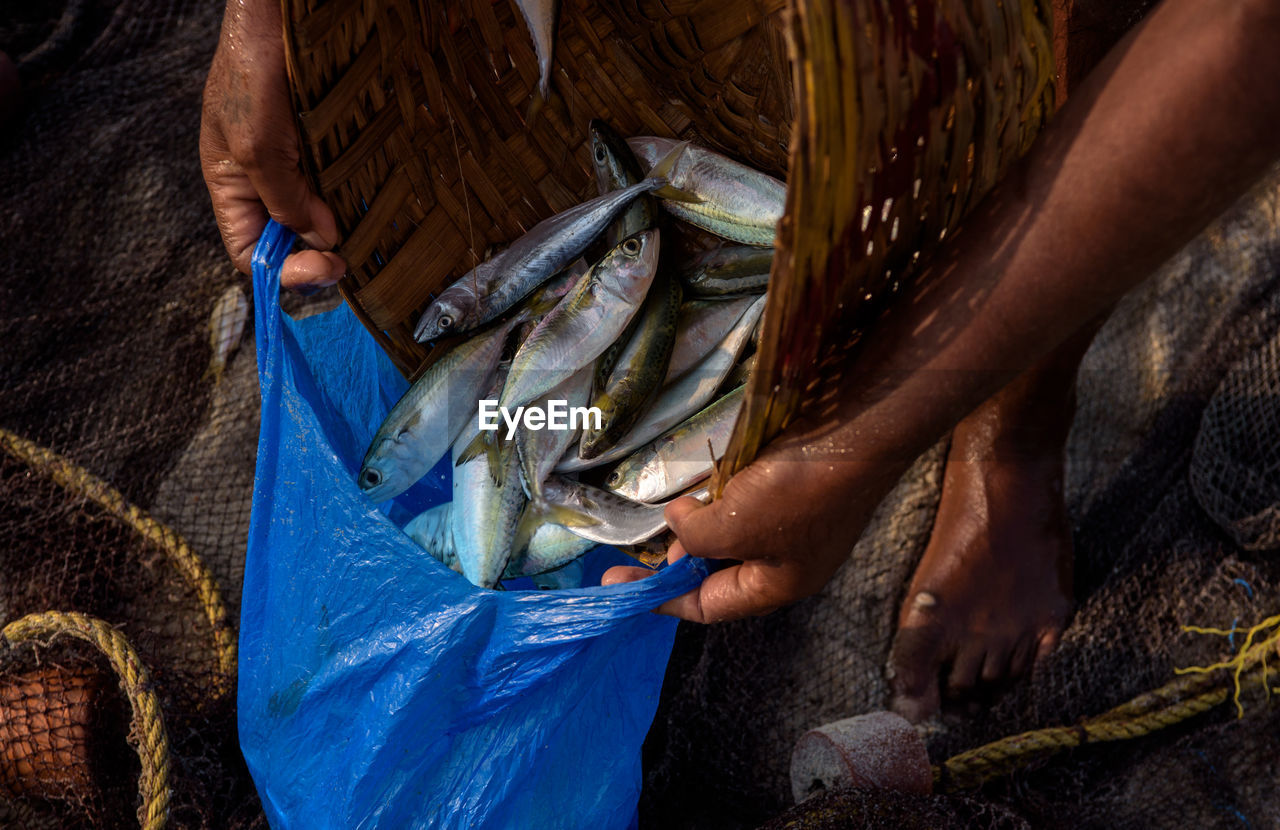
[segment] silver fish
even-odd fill
[[[457,557],[463,574],[469,581],[480,587],[493,588],[505,571],[511,556],[511,547],[525,501],[518,473],[518,461],[513,443],[505,441],[499,449],[502,483],[495,483],[485,460],[480,457],[455,466],[453,472],[453,507],[452,525]],[[474,431],[466,431],[454,444],[455,457],[472,439]]]
[[[580,559],[576,559],[557,569],[536,575],[532,577],[535,586],[542,590],[559,590],[579,588],[583,585],[585,567]]]
[[[660,161],[650,177],[632,186],[600,196],[543,220],[503,251],[474,268],[443,291],[421,316],[413,335],[418,342],[428,342],[444,335],[468,331],[501,314],[579,256],[591,241],[602,232],[609,222],[638,195],[657,191],[675,198],[691,198],[670,188],[663,172],[673,166],[684,151],[686,145],[673,145],[671,156]]]
[[[743,350],[752,328],[764,308],[765,296],[755,300],[730,333],[709,355],[669,386],[661,390],[634,427],[609,451],[589,460],[581,459],[572,448],[555,468],[558,473],[584,470],[623,458],[678,424],[708,404]]]
[[[690,263],[680,274],[693,296],[720,296],[745,293],[759,294],[767,288],[774,255],[774,249],[751,246],[722,246],[706,252]]]
[[[602,544],[617,545],[637,545],[665,531],[667,526],[663,513],[665,505],[647,505],[624,498],[611,492],[552,475],[544,484],[546,521],[563,525],[582,537]]]
[[[616,340],[636,312],[655,273],[658,256],[659,232],[655,229],[629,238],[616,247],[582,279],[574,290],[542,320],[516,353],[499,405],[511,411],[542,395],[592,362]]]
[[[639,311],[633,319],[624,348],[619,352],[610,375],[592,397],[592,406],[599,410],[601,423],[584,428],[581,440],[580,456],[591,457],[605,451],[633,427],[648,402],[659,389],[666,374],[675,338],[682,292],[680,284],[669,271],[660,268]]]
[[[543,102],[549,98],[549,81],[554,43],[554,34],[557,12],[557,0],[516,0],[516,4],[523,16],[534,44],[539,67],[539,91]]]
[[[663,200],[663,206],[676,217],[724,238],[749,245],[774,246],[776,236],[776,227],[784,212],[786,191],[784,182],[707,149],[690,145],[680,156],[670,171],[664,171],[672,186],[700,198],[698,203]],[[653,165],[677,144],[674,140],[649,136],[628,139],[629,145],[644,164]]]
[[[677,322],[677,333],[663,386],[669,384],[701,360],[723,341],[743,314],[756,300],[750,297],[739,297],[725,300],[694,300],[682,304]]]
[[[625,141],[602,120],[594,119],[588,124],[592,147],[592,156],[598,190],[602,194],[630,186],[645,179],[640,163]],[[605,237],[608,245],[611,249],[625,239],[654,226],[657,220],[657,206],[652,197],[646,194],[638,197],[606,228]]]
[[[403,528],[403,532],[431,555],[448,567],[460,571],[460,566],[457,567],[457,557],[452,524],[453,502],[445,502],[417,515]]]
[[[576,440],[579,429],[526,429],[522,424],[515,438],[526,489],[530,498],[536,499],[541,497],[541,484],[550,473],[567,448]],[[585,406],[589,399],[592,382],[593,367],[589,364],[551,390],[532,405],[546,411],[549,400],[563,401],[568,408]]]
[[[531,576],[555,570],[582,556],[596,546],[595,542],[584,538],[561,526],[549,523],[544,523],[538,527],[526,549],[515,554],[512,565],[507,569],[514,572],[514,576]]]
[[[475,417],[477,400],[498,362],[508,334],[523,318],[517,316],[491,331],[462,343],[436,362],[413,384],[388,415],[375,435],[362,464],[357,483],[372,501],[381,502],[403,493],[431,469],[445,454],[468,420]]]
[[[514,552],[502,575],[503,580],[543,574],[561,569],[579,559],[597,544],[558,525],[545,523],[537,528],[526,550]],[[410,521],[403,531],[432,556],[448,567],[461,574],[453,530],[454,502],[445,502],[424,512]]]
[[[723,455],[743,401],[745,387],[739,387],[639,450],[616,467],[605,481],[605,486],[613,492],[635,501],[650,503],[665,499],[712,474],[715,459]]]

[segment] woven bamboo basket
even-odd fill
[[[350,273],[339,286],[347,302],[400,369],[411,377],[433,358],[411,338],[414,323],[436,293],[481,260],[490,245],[507,243],[544,218],[595,194],[586,124],[592,118],[607,119],[622,135],[653,134],[692,140],[787,180],[788,187],[757,361],[743,412],[717,477],[721,484],[838,376],[871,313],[903,285],[1028,146],[1053,109],[1053,71],[1049,0],[611,0],[560,0],[549,103],[533,119],[526,119],[538,74],[531,38],[512,0],[283,0],[287,60],[309,177],[336,216]]]

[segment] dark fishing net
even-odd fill
[[[997,699],[944,714],[924,729],[933,763],[1014,733],[1079,722],[1174,680],[1175,668],[1216,663],[1243,645],[1244,631],[1230,637],[1184,633],[1183,625],[1244,629],[1280,612],[1280,558],[1262,549],[1276,507],[1277,339],[1280,321],[1280,181],[1278,171],[1118,307],[1079,369],[1079,407],[1067,450],[1067,498],[1076,552],[1076,612],[1057,649],[1033,674]],[[647,744],[642,826],[726,828],[753,827],[792,805],[788,769],[793,743],[809,728],[888,706],[887,658],[906,581],[927,542],[940,489],[944,446],[922,457],[885,502],[846,566],[819,596],[764,618],[711,627],[681,626],[654,730]],[[1229,701],[1210,713],[1133,741],[1088,746],[1029,764],[1013,776],[996,781],[974,796],[1040,827],[1271,827],[1280,813],[1275,737],[1280,731],[1280,708],[1255,685],[1242,696],[1243,718]],[[868,819],[866,803],[900,804],[899,797],[867,793],[843,824],[819,822],[832,804],[801,805],[785,815],[804,826],[898,826]]]
[[[234,679],[219,675],[218,651],[234,643],[253,471],[258,402],[251,325],[222,373],[212,372],[210,317],[225,291],[248,283],[228,265],[214,226],[196,155],[201,90],[218,31],[218,3],[70,0],[65,3],[9,4],[0,16],[0,47],[17,61],[25,87],[22,117],[0,127],[0,396],[0,426],[36,455],[0,450],[0,625],[51,612],[80,612],[118,628],[146,668],[167,730],[170,826],[220,828],[265,825],[235,740]],[[142,761],[126,683],[96,646],[69,635],[41,635],[19,645],[0,644],[0,827],[136,827]],[[210,599],[168,548],[143,538],[120,508],[100,504],[79,488],[91,475],[184,537],[213,582],[228,626],[220,644],[211,624]]]
[[[0,47],[18,60],[28,96],[23,119],[0,134],[0,427],[104,483],[185,539],[217,589],[218,603],[171,547],[142,537],[123,512],[56,478],[56,458],[0,452],[0,624],[51,612],[80,612],[117,627],[145,665],[167,732],[170,823],[182,827],[237,828],[265,825],[237,746],[234,704],[218,665],[227,648],[209,608],[219,603],[234,642],[255,454],[258,406],[251,323],[231,342],[226,368],[212,369],[211,317],[233,288],[246,288],[221,251],[196,159],[200,93],[217,34],[219,3],[70,0],[0,14]],[[1082,368],[1080,408],[1069,451],[1069,497],[1077,550],[1077,613],[1058,651],[1033,677],[978,714],[949,714],[928,735],[933,760],[1016,731],[1076,721],[1170,680],[1175,666],[1209,663],[1231,650],[1227,639],[1182,633],[1181,625],[1244,626],[1280,610],[1280,570],[1274,557],[1247,544],[1240,528],[1275,504],[1267,492],[1231,482],[1272,482],[1277,285],[1276,179],[1119,308]],[[884,665],[904,584],[928,537],[940,482],[941,446],[921,460],[888,499],[846,568],[822,595],[765,619],[682,630],[645,758],[644,824],[654,827],[753,827],[791,807],[787,768],[792,744],[808,728],[886,705]],[[976,826],[1263,827],[1280,814],[1275,755],[1276,709],[1257,693],[1243,697],[1244,719],[1231,706],[1136,742],[1084,748],[1034,766],[973,795],[918,798],[832,793],[787,815],[801,826]],[[100,649],[77,638],[44,636],[0,648],[0,827],[125,827],[137,824],[142,739],[126,682]]]

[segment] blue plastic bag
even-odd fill
[[[479,590],[429,557],[398,529],[415,512],[450,497],[448,459],[390,507],[370,504],[354,483],[368,441],[407,385],[347,307],[294,323],[278,307],[279,269],[293,236],[272,222],[254,253],[254,289],[262,418],[241,619],[238,699],[240,744],[273,828],[472,827],[523,828],[607,828],[634,825],[640,785],[639,748],[652,720],[674,632],[674,620],[649,613],[657,604],[694,588],[706,575],[705,563],[689,557],[640,583],[546,593]],[[602,551],[587,568],[597,578],[615,552]]]

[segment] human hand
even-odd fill
[[[872,513],[901,470],[898,464],[853,457],[829,437],[795,428],[776,438],[753,463],[731,479],[720,498],[706,506],[692,496],[675,500],[666,508],[666,520],[678,538],[667,554],[671,563],[688,553],[707,558],[741,561],[711,574],[698,589],[663,604],[657,612],[701,623],[720,622],[765,614],[818,592],[848,557]],[[603,584],[635,581],[653,573],[645,568],[618,566],[605,572]]]
[[[312,249],[294,253],[285,260],[281,274],[281,285],[294,289],[318,288],[336,282],[346,271],[345,261],[330,250],[338,240],[337,225],[330,209],[311,191],[300,167],[300,143],[288,90],[279,3],[268,0],[229,0],[218,45],[205,88],[200,139],[200,161],[224,244],[237,269],[249,274],[252,251],[269,217],[297,232]]]

